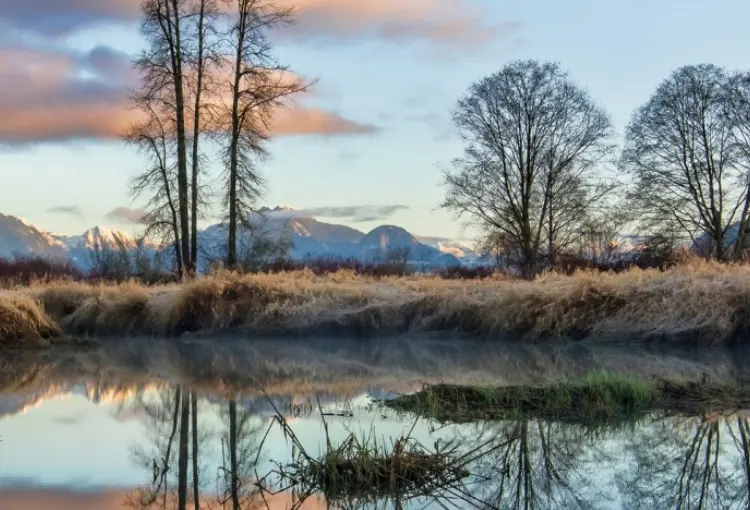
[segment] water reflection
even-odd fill
[[[264,425],[251,406],[238,408],[237,401],[232,399],[217,407],[209,402],[200,402],[197,393],[177,385],[164,387],[152,392],[139,393],[134,399],[118,409],[116,413],[132,413],[144,416],[143,422],[147,431],[148,439],[146,446],[136,445],[133,449],[132,459],[148,476],[150,483],[137,488],[127,499],[128,507],[142,509],[231,508],[235,510],[255,507],[258,503],[257,496],[258,492],[252,480],[259,437]],[[201,413],[205,404],[211,407],[210,412]]]
[[[589,357],[598,359],[596,368],[615,366],[624,359],[620,352],[590,354],[576,349],[522,356],[479,346],[450,350],[441,345],[422,347],[418,355],[371,347],[332,348],[306,365],[281,348],[272,356],[248,348],[240,354],[210,354],[215,346],[166,347],[160,355],[112,344],[112,352],[71,353],[55,360],[25,358],[13,361],[0,402],[0,509],[22,510],[33,508],[122,508],[149,509],[350,508],[504,508],[521,509],[586,508],[750,508],[750,421],[747,413],[718,416],[649,415],[637,423],[591,427],[534,419],[445,424],[380,408],[371,399],[417,387],[432,378],[488,384],[502,383],[491,378],[500,365],[505,376],[515,378],[517,373],[578,373],[590,366]],[[422,490],[379,497],[332,497],[268,475],[293,462],[301,448],[314,460],[341,444],[352,435],[376,440],[389,449],[406,434],[430,451],[450,451],[467,461],[468,476],[451,485],[427,484]],[[704,370],[724,374],[745,371],[741,356],[713,354],[712,362],[632,354],[633,363],[660,374],[667,364],[688,375]]]
[[[517,420],[460,424],[438,424],[418,417],[401,416],[373,404],[366,398],[344,401],[330,400],[319,405],[310,399],[302,402],[287,398],[232,398],[222,401],[201,397],[186,387],[171,385],[139,392],[114,412],[138,415],[146,433],[142,442],[133,445],[131,460],[141,471],[144,484],[128,492],[127,501],[131,508],[190,509],[308,508],[313,507],[362,508],[509,508],[516,509],[591,508],[747,508],[750,483],[750,421],[747,415],[689,417],[651,415],[639,423],[602,427],[591,427],[544,420]],[[312,458],[320,458],[329,447],[336,447],[353,434],[390,445],[408,433],[431,451],[449,442],[456,446],[455,455],[467,459],[468,478],[459,484],[434,484],[422,492],[373,501],[366,498],[333,499],[322,493],[304,493],[291,481],[264,486],[281,465],[288,465],[302,449]]]
[[[748,508],[748,490],[750,486],[750,424],[746,416],[710,416],[699,418],[674,418],[661,421],[642,428],[637,435],[627,439],[627,449],[630,453],[632,469],[618,477],[618,481],[627,497],[628,506],[635,508],[651,508],[656,504],[661,506],[680,509],[697,508]]]

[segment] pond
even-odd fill
[[[221,339],[177,343],[136,340],[107,343],[93,349],[6,353],[1,356],[0,431],[0,509],[59,508],[63,509],[176,508],[224,508],[747,508],[750,482],[750,417],[740,408],[720,413],[648,412],[631,421],[599,423],[523,416],[516,419],[469,418],[437,421],[420,414],[396,411],[382,402],[439,383],[492,386],[546,384],[599,370],[632,374],[647,380],[653,376],[695,379],[708,376],[726,381],[747,381],[748,350],[651,350],[589,344],[550,345],[486,344],[465,339],[402,338],[367,342],[340,340],[248,341]]]

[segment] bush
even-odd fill
[[[11,259],[0,257],[0,282],[5,285],[28,285],[36,281],[48,281],[65,279],[74,280],[81,280],[85,276],[71,262],[64,260],[47,259],[43,257],[31,255],[17,255]]]
[[[482,279],[489,278],[495,275],[499,271],[496,269],[491,267],[479,266],[470,268],[459,266],[455,266],[442,269],[443,270],[438,271],[438,276],[444,279]]]

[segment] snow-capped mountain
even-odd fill
[[[343,225],[324,222],[284,205],[273,209],[265,208],[251,215],[247,225],[241,229],[238,242],[241,251],[250,247],[256,238],[277,239],[288,239],[291,247],[286,255],[297,260],[315,258],[352,258],[371,261],[382,260],[397,252],[410,261],[437,267],[443,267],[469,261],[473,252],[459,244],[443,240],[439,244],[423,242],[402,228],[394,225],[380,226],[367,233]],[[0,257],[9,257],[15,254],[29,254],[68,259],[84,270],[91,269],[99,253],[107,251],[117,253],[123,248],[133,253],[137,250],[149,257],[172,248],[153,243],[146,243],[139,247],[135,237],[123,231],[100,226],[94,227],[79,235],[51,234],[12,216],[0,216]],[[222,259],[226,251],[227,225],[219,222],[198,232],[198,240],[200,255],[199,270],[208,268],[208,261]],[[166,253],[162,260],[171,260],[171,254]]]
[[[41,231],[36,227],[16,217],[0,214],[0,257],[12,257],[16,255],[25,255],[31,253],[50,258],[58,259],[66,257],[66,250],[63,244],[50,235]]]
[[[421,243],[412,235],[403,228],[391,225],[385,225],[376,228],[364,236],[359,243],[360,256],[364,259],[369,260],[378,259],[391,253],[402,250],[408,254],[410,260],[421,261],[430,261],[439,255],[440,251],[436,248]]]

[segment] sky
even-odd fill
[[[464,239],[474,235],[460,220],[439,207],[444,195],[443,172],[464,149],[450,120],[456,102],[471,84],[497,71],[512,60],[531,58],[558,62],[612,116],[619,144],[630,116],[671,72],[684,64],[715,63],[731,70],[750,69],[750,40],[746,27],[750,6],[748,0],[526,0],[278,0],[297,9],[297,24],[276,36],[278,58],[301,76],[318,80],[314,90],[299,98],[275,125],[270,160],[261,168],[267,183],[263,205],[287,205],[328,214],[317,218],[367,231],[381,224],[396,224],[417,235]],[[117,138],[132,114],[126,109],[129,88],[136,86],[128,61],[143,46],[138,30],[138,0],[0,0],[0,213],[16,215],[52,232],[79,233],[97,224],[133,231],[137,229],[132,212],[144,204],[129,197],[128,182],[144,165],[143,158]],[[222,170],[218,161],[208,164],[209,183]]]

